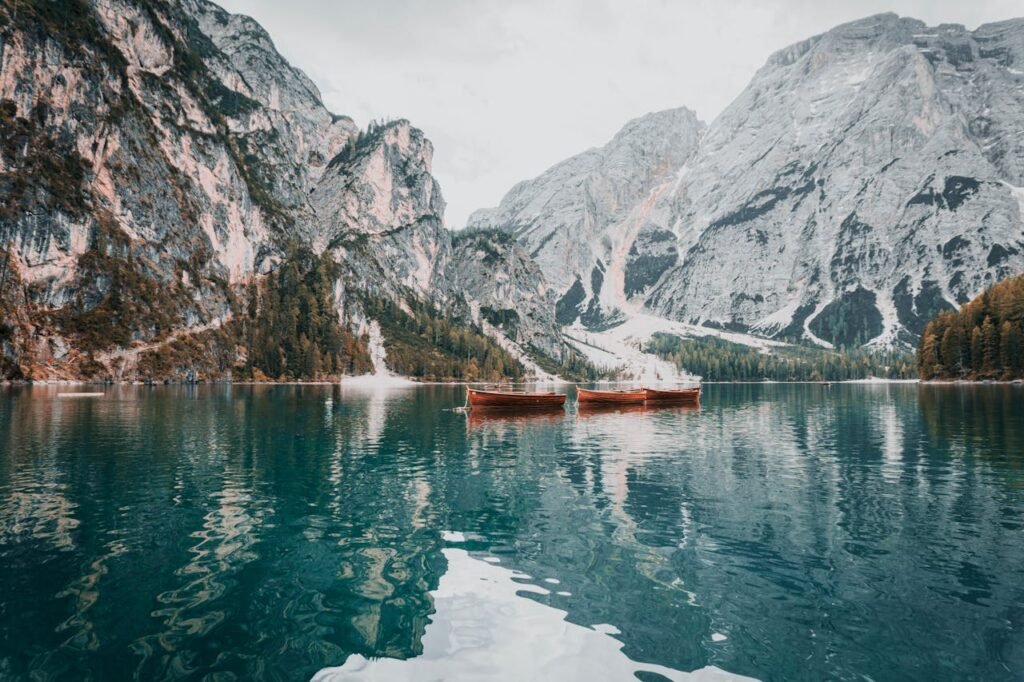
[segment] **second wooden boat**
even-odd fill
[[[577,390],[577,399],[579,403],[625,404],[633,404],[645,402],[646,397],[645,389],[598,390],[579,388]]]
[[[701,391],[700,387],[686,389],[645,389],[645,398],[648,401],[661,402],[670,402],[693,403],[699,401]]]
[[[553,392],[492,391],[467,388],[470,407],[538,408],[549,408],[563,406],[567,395]]]

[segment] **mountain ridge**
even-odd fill
[[[932,28],[918,20],[887,13],[849,22],[774,52],[733,102],[707,128],[696,149],[663,184],[650,206],[642,196],[633,206],[644,215],[643,225],[631,240],[613,230],[598,231],[593,241],[608,240],[629,252],[617,296],[602,295],[598,312],[582,318],[592,296],[570,253],[537,254],[548,279],[585,326],[601,326],[621,312],[645,310],[674,320],[823,345],[913,346],[926,321],[938,311],[960,304],[990,283],[1024,269],[1021,190],[1024,180],[1024,88],[1024,19],[985,24],[972,31],[951,23]],[[511,209],[510,196],[528,206],[521,182],[501,202]],[[511,213],[505,221],[515,226],[519,217]],[[632,264],[633,286],[624,285]]]
[[[281,332],[292,340],[281,351],[293,364],[270,363],[290,378],[305,377],[302,367],[363,367],[363,359],[386,357],[365,347],[375,339],[366,310],[382,298],[401,304],[424,326],[445,318],[464,341],[457,345],[481,356],[461,367],[450,354],[430,367],[478,371],[484,366],[516,366],[499,341],[473,318],[474,292],[451,287],[451,272],[475,267],[459,261],[443,223],[444,199],[431,171],[433,148],[422,132],[403,119],[359,129],[351,118],[328,112],[314,83],[277,53],[269,34],[250,18],[232,14],[205,0],[27,0],[16,7],[0,7],[0,114],[3,118],[0,172],[4,203],[0,218],[1,273],[0,342],[6,378],[227,378],[254,371],[246,328],[272,312],[263,294],[269,275],[288,263],[310,269],[324,253],[331,260],[329,292],[316,272],[301,272],[279,286],[280,295],[306,310],[332,310],[340,327]],[[180,363],[155,375],[138,364],[134,348],[178,344]],[[557,362],[562,346],[540,319],[538,337]],[[190,330],[218,347],[216,351],[184,348]],[[546,286],[536,271],[522,289],[527,295]],[[310,359],[324,352],[320,342],[334,345],[327,363]],[[515,307],[520,291],[506,288],[504,305]],[[383,338],[396,354],[405,354],[394,339]],[[434,348],[443,355],[457,346],[441,344]]]

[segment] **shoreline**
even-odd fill
[[[456,381],[421,381],[399,376],[379,377],[375,375],[364,375],[338,380],[302,381],[292,380],[288,381],[216,380],[191,382],[171,381],[166,382],[122,381],[101,381],[50,379],[34,381],[0,381],[0,387],[45,386],[144,386],[148,387],[216,385],[259,386],[335,386],[357,388],[409,388],[419,386],[458,386],[482,384],[498,384],[510,386],[562,384],[568,386],[636,384],[641,383],[634,380],[583,382],[561,380],[556,382],[547,380],[508,382]],[[696,382],[702,385],[878,385],[965,386],[996,385],[1024,385],[1024,379],[1004,380],[936,380],[868,378],[864,379],[805,381],[783,381],[775,380],[753,381],[706,381]]]

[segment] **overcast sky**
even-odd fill
[[[219,0],[228,10],[253,16],[268,30],[280,52],[315,81],[329,109],[353,117],[361,127],[371,119],[406,117],[425,132],[435,146],[434,171],[448,203],[446,224],[459,229],[473,209],[495,205],[514,183],[536,175],[562,159],[607,141],[627,120],[647,112],[686,105],[709,123],[741,90],[773,51],[844,22],[888,10],[934,23],[961,23],[973,29],[982,23],[1024,15],[1022,0],[682,0]]]

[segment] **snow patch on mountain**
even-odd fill
[[[1009,189],[1011,194],[1018,204],[1019,211],[1022,221],[1024,221],[1024,187],[1016,187],[1005,182],[1002,183]]]
[[[743,334],[693,325],[645,314],[636,314],[616,327],[602,331],[591,331],[579,325],[563,328],[563,336],[569,344],[597,367],[613,373],[620,379],[641,381],[648,384],[667,384],[699,380],[697,376],[680,371],[674,364],[645,351],[645,347],[656,333],[670,334],[685,339],[712,337],[753,348],[763,353],[769,353],[772,349],[786,347],[785,343]]]

